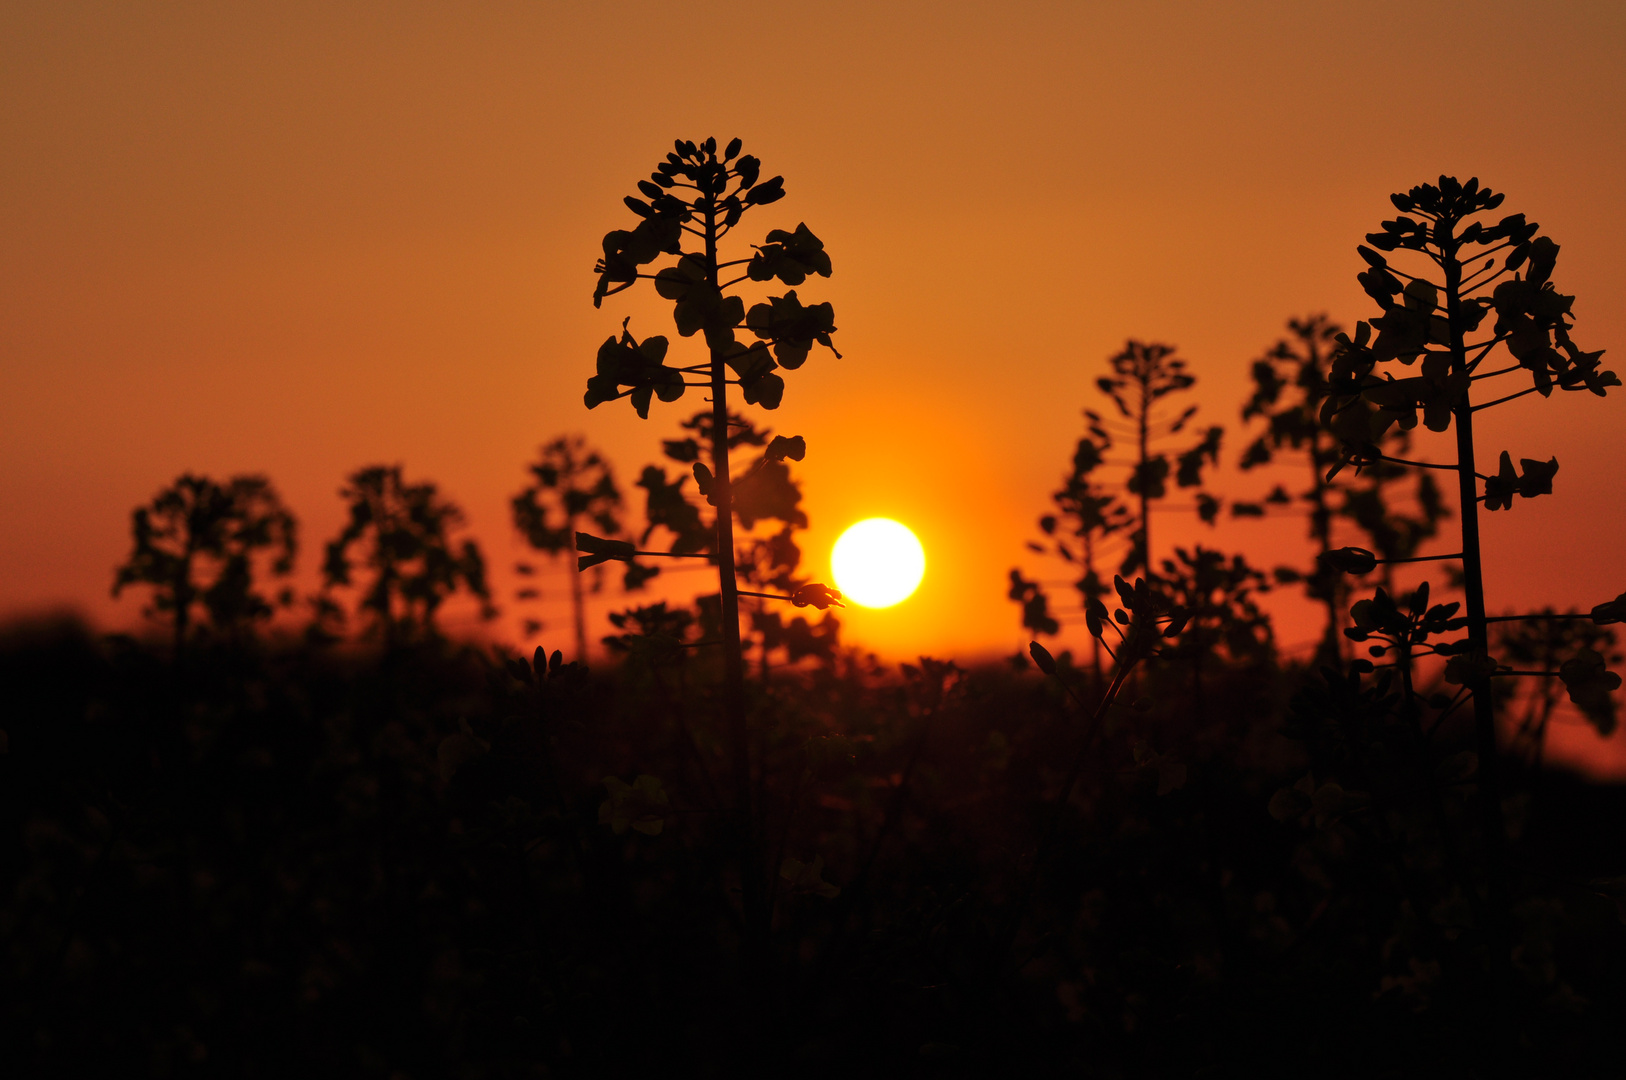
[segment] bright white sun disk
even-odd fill
[[[907,527],[888,518],[871,518],[853,525],[844,532],[834,546],[831,559],[833,574],[844,599],[866,607],[879,608],[889,607],[905,599],[914,592],[922,579],[925,567],[924,551],[919,541]]]

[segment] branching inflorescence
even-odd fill
[[[815,344],[833,348],[834,314],[830,303],[804,304],[795,290],[811,277],[829,277],[833,266],[821,240],[802,223],[793,230],[772,229],[751,254],[725,259],[720,246],[750,210],[784,198],[783,177],[760,180],[761,163],[735,139],[720,151],[714,137],[700,143],[681,140],[624,204],[642,220],[631,230],[613,230],[604,237],[593,304],[647,279],[674,306],[673,318],[680,337],[703,337],[707,359],[691,364],[668,364],[669,339],[658,335],[639,340],[629,331],[630,319],[600,347],[584,400],[588,409],[625,396],[645,419],[654,398],[675,402],[690,388],[710,389],[711,423],[702,429],[711,462],[693,461],[693,478],[708,503],[716,508],[712,554],[718,573],[726,709],[748,949],[764,959],[770,913],[759,816],[754,808],[750,735],[745,711],[734,532],[736,488],[751,481],[730,473],[728,387],[737,386],[744,402],[772,410],[780,406],[786,386],[781,372],[802,367]],[[638,555],[703,555],[696,551],[640,552],[630,542],[577,534],[581,570],[610,559],[629,561]],[[751,596],[824,609],[841,604],[840,592],[818,583],[805,583],[786,593],[749,592]],[[804,439],[776,437],[757,466],[760,470],[805,456]],[[747,307],[736,287],[777,282],[791,288]],[[653,272],[647,270],[667,257],[675,260]]]
[[[1480,820],[1487,852],[1484,945],[1503,1009],[1508,1002],[1510,896],[1497,762],[1494,678],[1530,675],[1561,677],[1578,705],[1594,711],[1620,681],[1589,648],[1555,670],[1520,671],[1490,656],[1480,537],[1480,503],[1488,512],[1509,509],[1515,499],[1551,495],[1558,461],[1523,458],[1517,470],[1505,449],[1494,474],[1477,471],[1474,414],[1534,394],[1584,390],[1601,397],[1621,380],[1600,364],[1602,353],[1584,351],[1571,339],[1573,297],[1558,292],[1551,280],[1560,248],[1520,214],[1488,219],[1505,199],[1477,182],[1444,177],[1391,197],[1400,214],[1356,249],[1368,266],[1357,278],[1383,313],[1339,340],[1320,417],[1341,441],[1342,450],[1328,477],[1351,465],[1358,470],[1385,462],[1456,473],[1460,510],[1461,550],[1446,555],[1383,560],[1359,547],[1330,550],[1323,559],[1335,569],[1361,574],[1382,562],[1461,560],[1465,610],[1459,617],[1456,604],[1428,606],[1426,584],[1403,609],[1384,592],[1356,604],[1348,636],[1357,641],[1383,639],[1370,650],[1380,659],[1394,653],[1407,687],[1401,708],[1415,720],[1420,704],[1409,682],[1412,655],[1429,652],[1448,657],[1446,679],[1462,686],[1472,704],[1478,763]],[[1422,462],[1389,457],[1379,444],[1392,429],[1410,431],[1420,423],[1429,431],[1455,434],[1456,462]],[[1530,385],[1507,392],[1489,389],[1506,376],[1522,376]],[[1441,704],[1435,727],[1463,702],[1462,693]],[[1594,621],[1608,621],[1620,600],[1594,609]],[[1426,638],[1456,631],[1467,636],[1430,644]],[[1390,263],[1395,254],[1408,257],[1405,267]],[[1372,663],[1358,660],[1351,679]],[[1409,372],[1395,377],[1394,363]]]

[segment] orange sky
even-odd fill
[[[1626,209],[1626,8],[1617,3],[853,4],[93,4],[12,2],[0,7],[0,449],[0,613],[72,606],[105,623],[129,622],[139,604],[107,599],[112,567],[127,550],[128,510],[182,470],[268,473],[303,520],[306,570],[339,521],[341,476],[361,464],[399,461],[461,502],[498,569],[517,554],[504,505],[542,439],[577,430],[608,450],[628,483],[697,402],[665,407],[642,423],[623,402],[586,413],[580,397],[596,346],[629,313],[642,334],[662,330],[669,307],[626,293],[593,310],[591,268],[602,233],[633,221],[619,203],[676,137],[741,136],[791,195],[748,220],[753,234],[806,220],[832,251],[837,274],[800,291],[835,303],[843,361],[817,351],[768,422],[810,442],[802,475],[818,567],[839,529],[863,516],[891,515],[917,528],[929,557],[919,596],[890,612],[849,612],[847,636],[893,655],[1010,651],[1025,642],[1003,588],[1012,564],[1052,577],[1021,548],[1064,467],[1103,360],[1129,336],[1177,343],[1199,377],[1203,419],[1235,430],[1248,363],[1294,314],[1325,310],[1347,323],[1370,314],[1353,246],[1390,211],[1387,194],[1443,172],[1480,176],[1564,246],[1556,281],[1577,296],[1578,340],[1626,360]],[[1485,526],[1491,606],[1598,603],[1626,586],[1611,564],[1626,517],[1619,397],[1576,396],[1497,409],[1480,428],[1485,451],[1561,460],[1555,497],[1520,504]],[[1296,549],[1295,524],[1227,526],[1200,539],[1269,559]],[[1279,632],[1288,645],[1314,635],[1290,604]],[[1198,538],[1195,524],[1169,524],[1163,541]]]

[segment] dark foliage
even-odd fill
[[[1176,654],[1146,669],[1150,707],[1112,710],[1092,736],[1055,680],[925,661],[888,672],[853,658],[753,685],[752,712],[764,717],[776,888],[772,1007],[750,1007],[719,785],[727,762],[710,665],[687,650],[639,650],[609,679],[547,657],[502,660],[443,643],[368,654],[210,648],[183,679],[163,656],[64,626],[11,632],[0,649],[9,749],[0,759],[4,782],[4,1057],[23,1075],[459,1076],[809,1075],[845,1072],[986,1076],[1042,1067],[1087,1076],[1471,1074],[1484,1023],[1445,956],[1473,914],[1449,885],[1449,855],[1415,776],[1391,771],[1381,691],[1315,679],[1289,715],[1283,696],[1296,672],[1214,665],[1205,721],[1193,723],[1185,664]],[[1520,1038],[1535,1075],[1574,1075],[1620,1051],[1626,938],[1617,907],[1626,797],[1547,771],[1519,793],[1514,852],[1540,885],[1520,902]],[[1467,731],[1444,735],[1434,773],[1447,825],[1463,816]],[[1274,730],[1337,716],[1306,762]],[[1363,789],[1307,779],[1353,762],[1367,762]],[[1419,837],[1397,854],[1382,838],[1416,807]],[[1074,758],[1083,763],[1061,816],[1051,816]],[[653,616],[628,630],[684,633]]]

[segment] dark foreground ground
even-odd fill
[[[1196,688],[1175,668],[1147,672],[1144,710],[1126,710],[1088,751],[1078,789],[1058,816],[1059,789],[1084,737],[1079,711],[1032,670],[881,669],[855,657],[754,683],[767,856],[778,875],[771,962],[747,976],[717,712],[699,659],[633,658],[622,667],[537,680],[480,651],[439,642],[382,655],[331,649],[203,648],[179,661],[131,642],[100,641],[67,624],[12,630],[0,645],[0,801],[0,1056],[6,1076],[1004,1076],[1619,1076],[1626,1071],[1626,929],[1618,899],[1626,866],[1626,791],[1508,760],[1512,976],[1499,984],[1487,955],[1486,838],[1475,830],[1461,731],[1448,724],[1424,750],[1350,727],[1298,743],[1306,718],[1288,705],[1310,674],[1267,667],[1213,672]]]

